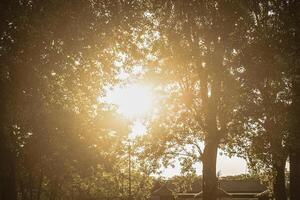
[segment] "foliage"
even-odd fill
[[[215,200],[217,187],[216,164],[218,148],[226,150],[228,155],[237,155],[247,159],[253,176],[271,177],[276,199],[285,199],[284,170],[287,157],[299,153],[297,129],[299,44],[298,8],[297,0],[281,1],[276,0],[262,1],[224,1],[134,0],[130,1],[118,0],[97,1],[93,0],[55,0],[51,1],[33,0],[5,0],[0,2],[0,91],[2,95],[0,101],[0,199],[48,200],[65,199],[109,199],[129,197],[129,178],[134,199],[147,199],[155,180],[151,176],[162,166],[172,165],[172,161],[180,160],[183,174],[173,179],[175,190],[185,192],[190,190],[192,182],[201,180],[195,175],[194,163],[201,163],[203,167],[204,199]],[[120,116],[114,106],[108,106],[99,100],[108,88],[134,81],[151,83],[156,94],[154,113],[147,122],[148,134],[137,139],[129,148],[127,140],[132,122]],[[132,164],[131,177],[127,177],[129,172],[128,160],[130,155]],[[128,80],[122,76],[125,72],[133,74]],[[140,65],[144,72],[139,74],[134,72]]]

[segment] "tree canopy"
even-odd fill
[[[147,199],[155,186],[158,172],[162,166],[172,165],[172,161],[179,159],[183,175],[173,178],[177,191],[188,191],[195,180],[203,182],[203,200],[216,200],[218,184],[216,165],[220,148],[229,156],[238,156],[247,160],[251,175],[262,178],[267,175],[275,200],[287,200],[285,169],[287,160],[290,160],[290,198],[296,200],[300,196],[296,188],[300,185],[299,110],[299,3],[295,0],[242,1],[194,0],[187,1],[179,0],[104,0],[55,0],[51,1],[33,0],[5,0],[0,2],[0,91],[2,95],[0,101],[0,200],[115,199]],[[146,112],[138,115],[126,116],[118,104],[107,100],[110,92],[117,91],[119,88],[118,100],[126,103],[121,104],[133,112],[143,108],[137,104],[145,100],[146,93],[140,92],[150,89]],[[202,165],[202,177],[197,177],[193,168],[197,163]],[[119,92],[130,85],[138,86],[139,90]],[[133,97],[125,99],[128,94],[133,93]]]

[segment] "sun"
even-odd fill
[[[144,85],[138,84],[130,84],[130,85],[114,87],[113,89],[108,91],[105,100],[108,103],[116,105],[117,109],[118,112],[123,115],[129,118],[142,118],[146,116],[150,113],[153,108],[153,95],[150,88]]]
[[[107,94],[100,100],[107,104],[116,106],[118,113],[124,116],[132,121],[131,131],[128,136],[130,139],[134,139],[135,137],[144,135],[147,131],[147,126],[146,128],[147,121],[154,113],[155,108],[154,103],[154,94],[150,87],[146,85],[142,84],[129,84],[120,86],[115,86],[112,88],[107,88],[105,93]]]

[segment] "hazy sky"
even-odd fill
[[[221,172],[221,176],[235,175],[247,173],[247,166],[245,160],[237,157],[234,157],[230,158],[226,156],[222,155],[218,155],[217,166],[217,172],[219,171]],[[179,162],[175,162],[175,168],[170,167],[162,169],[162,176],[169,178],[176,175],[180,175],[180,166]],[[202,174],[202,168],[201,164],[198,164],[194,167],[196,167],[196,171],[198,175]]]

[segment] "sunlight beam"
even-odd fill
[[[117,111],[121,114],[131,119],[136,118],[142,118],[146,116],[150,112],[153,107],[153,95],[149,87],[142,85],[134,84],[130,84],[132,85],[127,85],[123,87],[115,87],[107,92],[107,94],[105,98],[104,97],[104,102],[118,106],[117,107]]]

